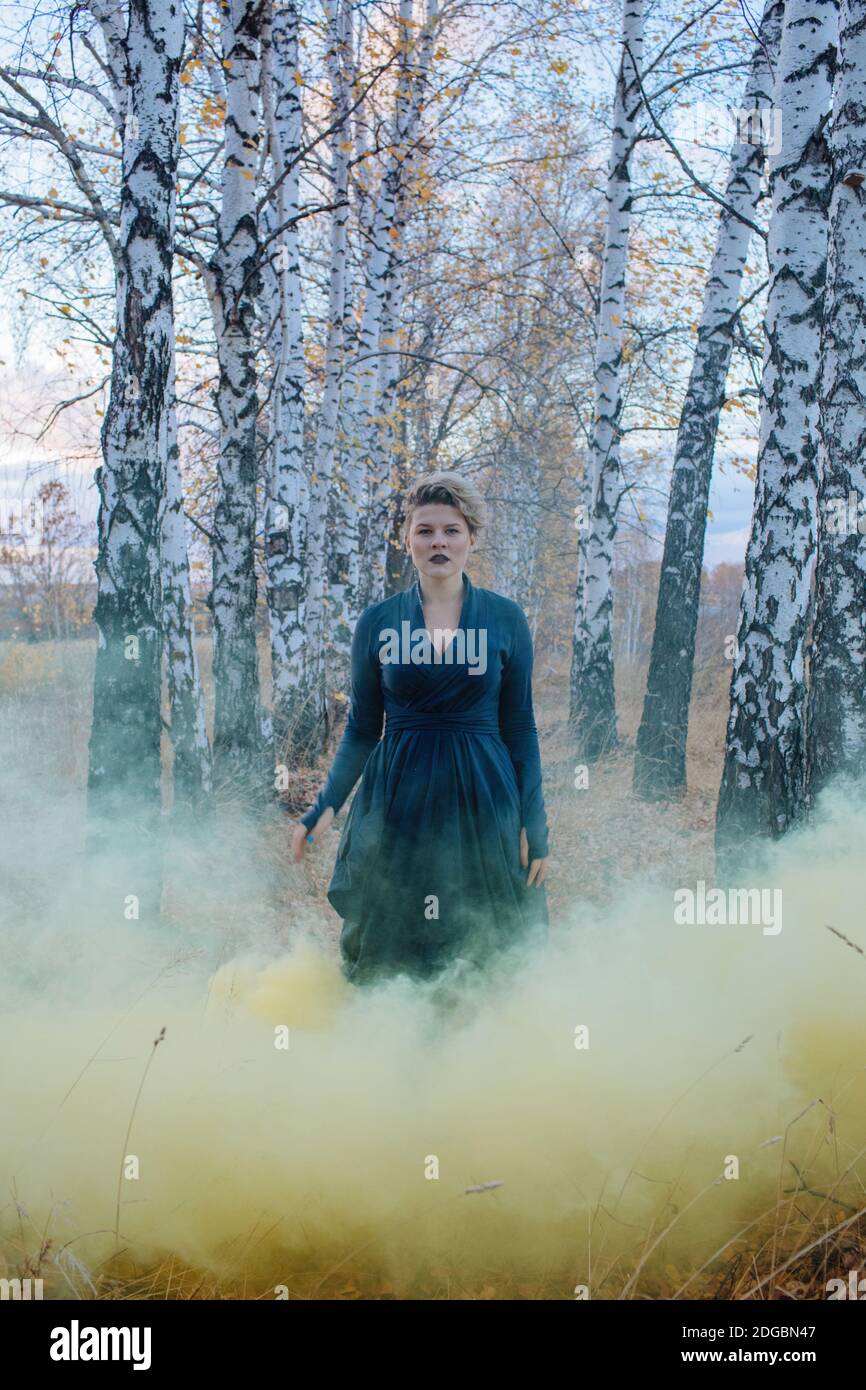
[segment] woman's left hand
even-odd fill
[[[527,886],[540,886],[545,879],[549,860],[548,856],[534,859],[529,863],[528,839],[525,827],[520,831],[520,862],[522,867],[529,867],[529,872],[527,878]]]

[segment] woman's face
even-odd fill
[[[419,574],[432,577],[461,573],[474,543],[466,520],[457,508],[447,504],[430,503],[416,508],[412,516],[406,543],[408,551]]]

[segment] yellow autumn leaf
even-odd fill
[[[550,67],[552,71],[558,75],[563,75],[568,69],[568,61],[562,59],[558,59],[551,62]]]

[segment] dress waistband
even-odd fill
[[[444,712],[386,711],[385,734],[410,730],[452,731],[458,733],[483,733],[496,734],[500,733],[498,717],[485,715],[475,715],[471,712]]]

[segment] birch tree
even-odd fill
[[[291,0],[269,12],[264,43],[265,107],[267,135],[275,195],[267,205],[270,226],[275,225],[276,235],[269,237],[265,259],[268,314],[272,323],[274,371],[272,395],[269,484],[265,519],[266,555],[272,664],[273,720],[279,747],[283,745],[293,724],[297,692],[302,685],[305,626],[304,592],[309,491],[304,458],[305,374],[299,232],[298,228],[300,167],[303,121],[299,67],[299,7]]]
[[[374,233],[374,253],[367,293],[376,307],[379,337],[375,379],[366,377],[373,392],[373,420],[362,413],[359,421],[370,466],[369,511],[361,569],[362,582],[357,611],[385,597],[391,534],[392,448],[401,364],[400,347],[404,284],[403,249],[408,207],[408,185],[412,172],[439,12],[437,0],[427,0],[426,19],[417,36],[408,31],[401,39],[401,65],[394,120],[394,152],[383,182],[390,244],[384,257],[377,259],[376,232],[382,233],[379,215]],[[379,264],[384,264],[384,274],[378,275]],[[410,19],[413,6],[406,5]]]
[[[617,744],[612,640],[612,591],[613,549],[621,491],[620,446],[621,381],[620,373],[631,204],[630,163],[637,137],[637,120],[641,106],[639,80],[642,55],[644,12],[643,0],[624,0],[621,54],[614,102],[613,129],[606,196],[607,216],[599,298],[592,437],[590,442],[591,504],[587,537],[580,560],[571,661],[569,727],[576,751],[584,760],[594,760]]]
[[[771,279],[765,321],[765,346],[756,493],[738,630],[724,766],[719,800],[716,843],[722,856],[740,846],[746,836],[779,836],[787,830],[802,809],[806,672],[806,642],[815,554],[818,475],[818,388],[821,322],[825,310],[828,210],[832,191],[831,164],[824,132],[830,113],[838,28],[837,0],[787,0],[776,83],[781,148],[771,154],[771,206],[768,252]]]
[[[254,336],[256,295],[259,288],[259,248],[256,175],[259,145],[261,0],[227,0],[220,9],[225,95],[224,155],[216,251],[211,262],[219,379],[216,399],[220,430],[218,466],[219,493],[214,515],[212,608],[213,612],[215,711],[213,746],[215,780],[219,786],[231,786],[245,800],[256,802],[264,796],[258,660],[256,638],[256,583],[255,560],[257,456],[256,427],[258,406]]]
[[[326,523],[335,462],[346,331],[347,231],[349,196],[350,113],[353,73],[351,0],[323,0],[328,28],[328,66],[332,103],[331,133],[329,138],[332,194],[328,297],[323,393],[319,412],[306,531],[305,645],[300,685],[297,689],[293,727],[294,747],[314,757],[324,746],[328,731],[328,709],[325,680]]]
[[[400,205],[406,167],[416,139],[421,114],[424,78],[428,70],[438,15],[438,0],[427,0],[426,21],[414,35],[413,0],[400,0],[397,46],[399,63],[390,146],[381,178],[370,230],[370,248],[365,264],[365,290],[356,349],[344,383],[346,441],[341,489],[337,499],[337,522],[329,594],[333,603],[334,661],[338,677],[347,669],[354,623],[361,608],[384,595],[388,534],[388,478],[378,435],[383,405],[379,392],[381,351],[393,351],[397,312],[394,297],[400,273],[395,265],[395,249],[399,240]],[[362,563],[362,538],[359,531],[360,508],[370,498],[364,553],[376,552],[375,574],[365,573]]]
[[[22,75],[54,85],[53,101],[43,106],[30,82],[25,86],[2,67],[0,78],[17,90],[23,104],[13,115],[30,140],[34,135],[57,147],[83,200],[73,216],[80,230],[89,219],[107,249],[115,283],[121,257],[116,230],[120,220],[113,184],[103,177],[112,171],[113,145],[124,139],[131,107],[130,73],[127,56],[128,7],[117,0],[90,0],[89,8],[102,39],[103,56],[85,33],[86,56],[95,60],[108,79],[108,92],[96,87],[77,47],[71,74],[27,70]],[[166,490],[162,498],[160,528],[162,590],[160,611],[168,684],[175,780],[173,804],[176,811],[194,808],[199,815],[207,799],[210,782],[210,755],[204,721],[204,701],[196,655],[182,491],[174,430],[174,313],[170,325],[172,361],[168,374],[168,441],[166,451]],[[87,103],[108,122],[108,131],[97,133],[97,144],[72,140],[66,133],[71,105],[63,112],[56,100],[57,89],[68,91],[81,120]],[[79,329],[92,336],[95,345],[108,340],[115,327],[113,320],[103,329],[94,321],[87,296],[67,307],[70,316],[78,316]],[[170,241],[174,238],[175,202],[172,198]],[[136,128],[134,113],[127,128],[130,140]],[[97,244],[89,239],[95,261],[99,260]],[[6,192],[0,196],[5,201],[17,196]]]
[[[166,440],[166,474],[160,528],[161,548],[161,604],[173,752],[173,813],[186,815],[192,823],[210,815],[213,810],[211,753],[206,724],[204,700],[195,641],[195,628],[185,523],[183,491],[178,442],[176,406],[174,337],[173,332],[168,388]]]
[[[845,782],[861,778],[866,768],[866,507],[866,458],[863,447],[866,419],[863,306],[866,287],[866,30],[863,6],[855,0],[841,0],[839,62],[834,93],[831,143],[832,177],[828,263],[824,311],[820,392],[820,453],[821,473],[814,629],[808,713],[807,784],[812,797],[834,779]]]
[[[637,740],[634,773],[634,792],[650,800],[678,795],[686,784],[686,746],[709,495],[717,430],[732,353],[742,281],[754,227],[766,157],[767,133],[772,129],[773,75],[783,12],[782,0],[767,0],[760,25],[733,144],[711,268],[706,285],[694,357],[678,427],[647,689]]]
[[[96,843],[132,820],[146,845],[152,844],[161,808],[161,642],[160,508],[165,489],[173,335],[172,271],[179,76],[184,34],[183,12],[177,0],[131,0],[125,43],[125,84],[128,94],[123,146],[120,228],[115,250],[116,322],[110,396],[102,434],[103,462],[96,474],[99,496],[97,572],[98,594],[94,615],[99,635],[94,682],[93,718],[89,749],[88,804]],[[146,915],[159,913],[159,887],[152,864],[144,868],[144,880],[127,888],[146,902]]]

